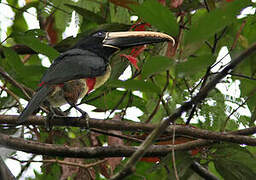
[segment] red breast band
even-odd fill
[[[86,93],[88,93],[93,90],[96,82],[96,78],[86,78],[86,83],[88,88],[88,92]]]

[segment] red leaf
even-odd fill
[[[133,48],[131,52],[130,51],[130,55],[131,55],[136,58],[137,57],[146,49],[146,45],[142,45],[144,46],[140,46]]]
[[[179,136],[181,137],[176,137],[175,140],[174,144],[183,144],[187,142],[193,141],[194,139],[187,137]],[[160,160],[160,158],[156,157],[144,157],[139,160],[141,161],[153,163],[159,162]],[[156,144],[161,145],[169,145],[173,144],[171,139],[167,141],[161,141],[156,143]],[[200,148],[197,148],[193,149],[189,151],[188,152],[193,156],[197,155],[200,151]],[[139,137],[136,137],[140,139],[145,139],[146,137],[146,133],[143,137],[143,135]]]
[[[166,0],[158,0],[158,2],[162,4],[164,7],[166,4]]]
[[[160,161],[160,158],[156,157],[144,157],[140,159],[140,161],[147,162],[155,163]]]
[[[45,29],[48,35],[51,45],[53,45],[57,43],[58,37],[57,31],[54,25],[55,23],[55,21],[54,16],[50,15],[52,16],[47,17],[45,24]]]
[[[233,0],[226,0],[226,2],[231,2],[235,0]]]
[[[38,83],[38,87],[42,87],[45,83],[43,80],[39,85]]]
[[[117,6],[120,6],[125,8],[130,9],[129,5],[132,4],[138,4],[138,3],[132,0],[109,0],[109,1]]]
[[[119,56],[127,58],[134,67],[138,70],[139,70],[139,68],[137,64],[138,60],[134,57],[131,55],[122,54]]]
[[[183,0],[171,0],[171,7],[176,8],[180,6],[183,2]]]
[[[131,26],[130,30],[139,31],[145,31],[146,29],[146,27],[150,27],[152,26],[148,23],[141,23],[140,21],[136,23]]]

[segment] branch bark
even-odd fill
[[[25,140],[21,138],[17,138],[13,137],[0,133],[0,145],[9,148],[30,153],[52,156],[68,157],[83,158],[120,157],[128,157],[132,155],[138,148],[138,146],[118,146],[96,147],[74,147],[63,145],[59,145],[44,143],[36,142],[38,141]],[[204,140],[194,140],[196,141],[191,141],[187,143],[171,146],[173,145],[155,145],[151,147],[145,156],[164,156],[172,151],[172,147],[176,150],[188,150],[192,149],[212,143],[212,141]]]
[[[180,135],[184,135],[196,138],[212,140],[217,141],[223,141],[235,143],[256,146],[256,138],[252,137],[247,136],[252,134],[256,133],[256,127],[247,128],[242,130],[235,131],[229,132],[214,132],[200,129],[188,126],[180,125],[175,125],[175,132],[176,136]],[[105,130],[117,130],[122,131],[143,132],[149,132],[153,131],[156,127],[156,125],[134,122],[120,121],[97,119],[90,119],[89,122],[91,128],[95,128]],[[82,127],[80,128],[86,127],[86,120],[78,118],[72,117],[65,117],[61,118],[57,117],[51,120],[51,125],[56,126],[65,126]],[[0,124],[14,125],[17,124],[17,120],[18,116],[16,115],[0,115]],[[30,116],[24,124],[27,125],[38,125],[45,126],[45,119],[40,116]],[[170,125],[165,131],[166,134],[172,136],[173,132],[173,125]]]

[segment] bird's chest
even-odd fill
[[[69,81],[62,84],[56,85],[55,86],[54,90],[48,98],[48,100],[53,107],[58,107],[67,103],[73,104],[77,104],[78,99],[82,98],[92,90],[97,88],[104,84],[108,79],[109,78],[111,73],[111,69],[110,66],[108,66],[105,74],[101,76],[98,76],[94,78],[86,78],[74,80]]]

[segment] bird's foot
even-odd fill
[[[53,126],[51,123],[51,122],[54,118],[56,115],[56,114],[51,111],[47,114],[47,115],[44,122],[45,122],[45,127],[47,131],[51,131]]]
[[[62,114],[58,113],[59,114],[54,113],[56,112],[51,110],[46,117],[45,124],[45,129],[46,127],[47,131],[51,131],[53,126],[51,122],[56,118],[62,118],[67,116],[65,115],[63,111]]]
[[[75,105],[73,105],[74,108],[82,114],[82,116],[78,119],[85,119],[86,123],[86,127],[84,128],[89,129],[90,125],[89,127],[89,118],[90,120],[88,113],[82,110],[82,109]]]
[[[81,114],[83,115],[79,118],[84,119],[85,119],[86,125],[86,127],[84,128],[89,129],[90,128],[89,124],[89,120],[90,118],[88,114],[88,113],[85,112]]]

